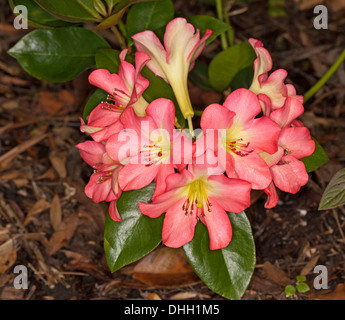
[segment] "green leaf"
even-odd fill
[[[324,210],[338,207],[345,204],[345,168],[340,170],[334,175],[329,183],[326,188],[322,196],[319,206],[318,210]]]
[[[106,69],[111,73],[117,73],[120,65],[120,59],[119,57],[120,51],[113,49],[101,49],[96,52],[95,57],[96,65],[98,69]]]
[[[186,124],[186,121],[183,116],[177,102],[176,98],[172,89],[163,79],[157,76],[148,68],[144,67],[141,73],[143,77],[149,80],[150,84],[148,88],[144,91],[143,96],[147,102],[151,102],[156,99],[161,98],[165,98],[169,99],[174,103],[175,107],[175,115],[178,120],[179,124],[184,128]]]
[[[213,30],[213,34],[206,40],[206,45],[207,45],[213,41],[221,34],[228,30],[230,27],[228,24],[220,20],[213,17],[200,15],[198,16],[192,16],[187,19],[189,23],[191,23],[195,28],[200,30],[200,33],[202,37],[207,29]]]
[[[299,282],[305,282],[306,281],[306,277],[304,276],[299,275],[297,276],[296,277],[297,282],[301,283]]]
[[[95,65],[95,52],[100,49],[109,48],[109,44],[103,39],[93,32],[82,28],[70,27],[68,28],[52,30],[42,29],[38,29],[31,32],[25,36],[13,47],[8,52],[12,57],[16,58],[25,71],[37,79],[52,82],[65,82],[73,79],[81,72]]]
[[[296,288],[297,288],[297,291],[301,293],[302,293],[306,292],[310,290],[310,288],[306,283],[302,282],[303,283],[299,283]]]
[[[295,294],[296,293],[296,289],[295,287],[291,285],[287,285],[285,288],[285,293],[286,297],[289,297]]]
[[[252,68],[256,56],[255,52],[249,43],[243,41],[242,43],[232,46],[216,55],[209,65],[209,77],[211,85],[217,90],[223,91],[230,87],[231,83],[237,74],[242,70],[251,66]]]
[[[138,260],[156,248],[161,241],[162,226],[164,217],[164,214],[158,218],[153,219],[146,216],[141,213],[138,207],[140,202],[148,202],[151,198],[155,188],[154,182],[148,186],[139,190],[135,190],[123,192],[117,203],[117,207],[123,222],[114,222],[108,215],[105,222],[104,245],[106,259],[111,272],[114,272],[122,267]]]
[[[97,21],[101,20],[101,17],[96,10],[93,5],[93,0],[35,0],[42,8],[50,13],[55,16],[65,21],[74,22],[88,22]]]
[[[213,91],[214,89],[210,84],[208,76],[208,64],[205,63],[200,60],[195,60],[195,65],[189,74],[189,79],[193,81],[197,86],[206,90],[211,90]]]
[[[56,28],[69,26],[73,25],[71,23],[61,20],[45,11],[33,0],[9,0],[10,5],[12,9],[19,5],[23,5],[27,8],[28,14],[27,20],[29,25],[36,27],[45,28]]]
[[[235,90],[240,88],[244,88],[249,89],[250,86],[253,80],[254,70],[252,65],[250,66],[245,68],[239,71],[232,80],[230,86],[232,90]]]
[[[309,173],[316,170],[317,169],[327,162],[329,159],[325,152],[321,146],[316,140],[315,138],[311,137],[314,140],[315,144],[315,149],[313,154],[307,157],[299,159],[305,164],[306,170]]]
[[[97,88],[88,100],[85,106],[83,113],[83,117],[84,121],[85,121],[87,117],[95,107],[103,101],[106,101],[108,93],[104,90]]]
[[[209,250],[209,238],[207,228],[200,222],[197,223],[193,240],[184,246],[184,250],[191,265],[197,274],[211,290],[229,299],[240,299],[244,293],[251,279],[255,266],[256,261],[255,256],[255,246],[250,223],[244,212],[235,214],[230,212],[229,215],[232,226],[233,237],[229,245],[225,249],[213,250]]]
[[[159,1],[153,1],[138,3],[132,6],[128,13],[127,20],[127,31],[129,37],[137,33],[142,31],[149,30],[154,31],[164,26],[173,19],[174,15],[174,8],[173,4],[171,0],[163,0]]]

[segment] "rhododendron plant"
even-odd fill
[[[182,11],[177,17],[172,1],[107,1],[93,0],[79,8],[79,1],[34,1],[32,5],[35,10],[28,19],[42,15],[45,19],[36,24],[48,29],[33,30],[9,51],[31,75],[46,81],[67,82],[87,69],[89,82],[95,90],[88,99],[81,121],[80,129],[88,140],[77,144],[82,159],[91,166],[84,193],[96,203],[104,201],[109,204],[109,213],[106,217],[104,236],[104,248],[109,268],[113,272],[138,260],[152,251],[160,244],[173,248],[182,247],[187,258],[198,276],[215,292],[229,299],[240,299],[249,283],[255,267],[255,245],[250,222],[244,211],[251,205],[252,190],[259,190],[263,197],[257,200],[262,209],[276,207],[280,192],[295,193],[308,183],[309,173],[328,161],[322,150],[299,118],[304,113],[303,96],[296,92],[295,85],[286,82],[288,72],[283,69],[274,70],[271,55],[260,40],[251,38],[242,42],[234,35],[227,19],[218,19],[206,16],[184,17]],[[190,83],[206,93],[200,95],[197,112],[190,94]],[[117,41],[108,42],[91,30],[110,29]],[[58,30],[46,18],[49,13],[60,22]],[[227,12],[221,8],[222,1],[215,1],[219,17]],[[207,55],[203,48],[220,36],[222,40],[208,47]],[[94,29],[81,26],[84,22],[95,23]],[[209,91],[218,91],[215,96]]]

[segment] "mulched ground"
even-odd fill
[[[0,237],[0,299],[223,299],[194,278],[188,269],[184,269],[188,277],[187,285],[164,287],[145,283],[134,277],[134,266],[129,266],[113,274],[109,272],[104,256],[103,243],[103,231],[107,205],[95,204],[84,195],[83,189],[91,173],[89,167],[81,159],[75,145],[85,140],[85,135],[79,132],[79,117],[93,88],[87,82],[88,73],[81,74],[73,81],[63,84],[45,83],[32,78],[21,69],[17,62],[6,53],[27,31],[14,30],[12,25],[13,17],[5,0],[0,3]],[[345,68],[343,64],[336,73],[315,97],[306,103],[302,120],[326,151],[330,159],[328,163],[310,175],[310,181],[297,195],[281,194],[278,206],[270,210],[264,209],[265,195],[257,194],[257,199],[246,212],[252,224],[257,253],[257,265],[251,282],[243,299],[266,300],[285,300],[284,285],[295,284],[295,276],[306,275],[311,291],[299,293],[289,299],[321,299],[320,294],[328,294],[329,299],[344,299],[345,265],[345,207],[323,211],[317,209],[323,190],[335,172],[345,166],[345,104]],[[303,94],[326,72],[345,46],[345,1],[335,1],[329,8],[329,30],[315,30],[313,26],[313,7],[318,1],[289,1],[283,17],[271,17],[265,0],[238,4],[233,5],[231,20],[238,42],[253,37],[261,40],[272,55],[275,69],[284,67],[289,73],[287,81],[294,84],[299,94]],[[13,267],[17,265],[26,265],[29,271],[29,290],[16,290],[13,286]],[[174,1],[176,9],[187,15],[208,13],[212,8],[202,2],[190,1],[187,7],[184,1]],[[329,290],[313,290],[314,265],[326,265],[328,272]],[[197,106],[201,94],[206,105],[218,98],[218,93],[202,92],[191,83],[192,98]],[[219,40],[204,51],[204,57],[211,58],[220,50]],[[107,33],[103,34],[115,48],[118,43]]]

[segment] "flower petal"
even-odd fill
[[[103,156],[106,151],[105,152],[105,147],[103,144],[93,141],[86,141],[75,146],[79,149],[81,156],[86,163],[93,167],[93,166],[98,164],[103,163]]]
[[[256,95],[252,92],[244,88],[240,88],[232,92],[226,99],[223,105],[231,111],[235,112],[235,116],[233,122],[241,124],[242,126],[246,126],[248,122],[252,121],[256,115],[258,115],[261,111],[261,107],[258,99]]]
[[[255,119],[252,124],[247,130],[243,130],[242,136],[245,140],[250,142],[248,147],[255,150],[255,152],[266,152],[271,154],[275,153],[278,149],[278,140],[281,130],[280,126],[276,124],[276,123],[266,116],[262,116],[262,117]]]
[[[185,199],[181,199],[174,204],[166,213],[163,224],[162,237],[163,244],[169,247],[176,248],[180,247],[192,240],[194,235],[195,227],[197,222],[196,213],[186,215],[182,207]]]
[[[305,127],[289,127],[291,128],[286,128],[282,130],[279,140],[279,145],[286,150],[290,154],[297,159],[309,156],[314,152],[315,148],[315,142],[311,139],[309,130]]]
[[[144,164],[137,164],[127,163],[119,173],[118,177],[120,188],[125,191],[130,190],[137,190],[142,188],[146,186],[152,182],[156,177],[159,170],[160,165],[152,165],[148,166]]]
[[[268,196],[268,198],[266,202],[264,207],[268,209],[270,209],[276,206],[278,203],[279,198],[274,184],[272,181],[269,186],[265,189],[264,190],[265,192]]]
[[[217,202],[225,211],[238,213],[244,210],[250,206],[250,199],[251,183],[242,180],[234,179],[230,179],[223,175],[213,175],[208,178],[209,186],[207,190],[208,196],[217,201]],[[213,205],[212,208],[213,211]]]
[[[146,110],[146,114],[152,118],[156,124],[157,128],[167,130],[171,137],[171,141],[174,128],[175,118],[175,108],[173,103],[170,99],[160,98],[151,102],[148,106]]]
[[[174,169],[173,164],[160,164],[160,167],[155,178],[155,180],[156,186],[155,191],[152,197],[153,200],[159,195],[165,192],[166,188],[166,179],[167,177],[175,172]]]
[[[302,103],[298,100],[294,98],[288,97],[285,102],[284,106],[281,108],[277,109],[271,113],[270,118],[280,125],[281,128],[285,128],[291,125],[292,121],[293,121],[301,115],[303,114],[304,110]]]
[[[112,220],[116,222],[121,222],[122,220],[119,213],[117,209],[116,201],[114,200],[115,201],[111,201],[109,207],[109,214]]]
[[[88,183],[85,187],[85,194],[96,203],[103,201],[111,201],[116,200],[116,196],[112,190],[111,178],[101,183],[98,183],[99,180],[102,174],[92,174]]]
[[[305,169],[304,163],[298,160],[292,156],[289,155],[282,158],[281,162],[271,168],[271,171],[274,183],[280,190],[291,193],[296,193],[300,190],[301,186],[305,185],[308,181],[308,175]]]
[[[168,80],[165,75],[162,69],[162,65],[167,64],[166,57],[166,52],[163,46],[160,41],[152,31],[148,30],[143,32],[138,33],[132,36],[132,38],[138,51],[143,52],[150,56],[151,60],[147,62],[147,66],[157,75],[161,77],[168,82]]]
[[[227,108],[221,105],[217,104],[212,104],[207,107],[206,108],[203,113],[201,118],[200,125],[205,134],[206,133],[206,129],[225,129],[229,128],[232,124],[235,116],[235,112],[231,111]]]
[[[98,87],[102,89],[110,94],[114,94],[114,89],[116,89],[125,93],[129,96],[130,96],[131,92],[129,91],[121,77],[117,74],[111,74],[108,70],[104,69],[98,69],[94,71],[89,75],[89,80],[90,84],[91,84]]]
[[[208,230],[210,241],[210,249],[213,250],[221,249],[227,247],[230,242],[232,238],[232,229],[230,221],[228,216],[222,206],[217,203],[218,202],[211,198],[209,199],[212,203],[212,211],[206,213],[204,217],[200,217],[200,219],[206,226]]]
[[[244,180],[252,183],[252,188],[259,190],[267,188],[271,182],[272,178],[269,167],[267,165],[264,160],[259,157],[256,153],[251,153],[243,157],[236,155],[229,155],[228,159],[231,158],[231,162],[228,160],[227,165],[227,169],[226,171],[229,178],[236,178]]]

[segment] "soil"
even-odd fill
[[[6,249],[0,256],[0,300],[24,299],[29,300],[53,299],[58,300],[125,299],[189,299],[220,300],[224,298],[214,293],[192,275],[182,284],[166,286],[145,283],[134,276],[135,263],[111,274],[105,260],[103,246],[103,234],[107,205],[94,203],[85,196],[84,188],[91,173],[88,165],[83,162],[75,145],[86,140],[79,130],[79,119],[88,98],[94,89],[87,81],[89,71],[83,73],[74,80],[66,83],[47,83],[33,78],[20,68],[18,62],[5,52],[30,30],[17,30],[13,28],[13,15],[6,1],[0,2],[0,160],[0,248]],[[257,262],[253,277],[242,300],[285,300],[284,286],[296,284],[296,276],[305,274],[310,290],[304,293],[298,293],[287,299],[345,299],[345,206],[330,210],[317,211],[323,191],[334,174],[345,165],[345,67],[343,63],[338,70],[316,95],[305,104],[305,112],[301,119],[325,150],[329,158],[329,162],[309,175],[309,182],[296,194],[280,193],[279,205],[270,210],[263,208],[267,197],[261,193],[255,193],[252,206],[246,212],[252,226],[256,246]],[[288,70],[287,82],[295,85],[298,94],[304,94],[330,67],[345,47],[345,1],[331,1],[286,1],[283,16],[273,16],[267,1],[237,2],[232,7],[230,19],[235,32],[235,43],[252,38],[260,39],[272,55],[275,69],[282,68]],[[214,8],[205,1],[178,1],[173,2],[177,11],[187,16],[198,14],[214,14]],[[192,104],[201,108],[220,99],[219,93],[202,90],[190,82]],[[29,290],[16,290],[13,286],[13,267],[17,265],[27,266],[29,271]],[[316,30],[313,25],[314,18],[313,7],[321,2],[328,7],[328,30]],[[317,274],[312,272],[317,264],[326,266],[328,273],[328,289],[316,290],[313,282]],[[218,38],[203,52],[203,59],[210,59],[222,49]],[[120,47],[108,31],[102,33],[115,49]]]

